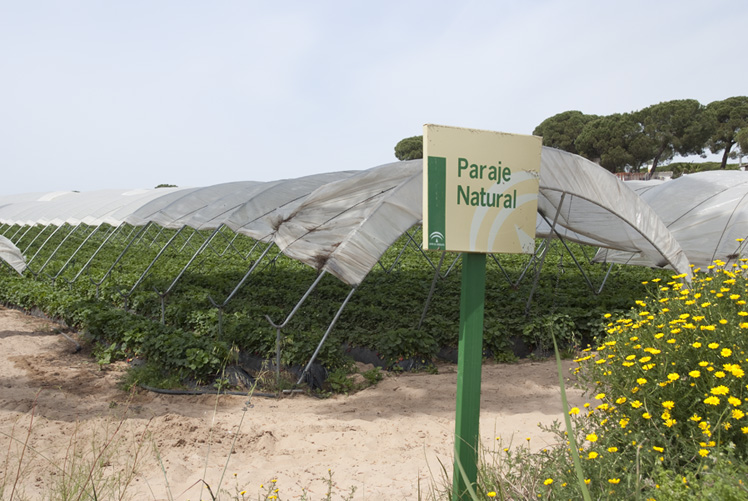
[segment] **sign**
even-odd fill
[[[534,248],[542,137],[426,124],[424,128],[424,171],[423,245],[426,249],[480,253],[534,253]]]
[[[455,424],[455,460],[452,495],[453,501],[469,501],[477,480],[477,452],[479,448],[479,426],[486,253],[533,253],[539,182],[542,138],[538,137],[426,124],[424,128],[423,209],[423,247],[429,249],[463,253]]]

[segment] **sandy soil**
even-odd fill
[[[132,499],[211,499],[200,479],[204,479],[215,493],[219,487],[232,495],[244,489],[252,500],[274,479],[283,499],[299,499],[304,488],[308,499],[320,500],[326,495],[328,470],[333,474],[335,500],[356,488],[354,499],[417,499],[418,489],[427,490],[434,480],[441,485],[441,461],[451,471],[454,426],[456,365],[439,365],[439,374],[389,374],[380,384],[352,395],[323,399],[298,395],[278,400],[260,397],[247,398],[238,396],[166,396],[141,391],[130,395],[116,388],[125,368],[117,365],[103,370],[87,355],[73,352],[73,344],[56,331],[53,323],[0,307],[0,482],[7,500],[15,485],[15,499],[39,499],[64,484],[65,473],[77,468],[86,479],[94,455],[104,475],[122,478],[109,484],[122,487],[134,461],[138,468],[125,491]],[[493,448],[497,436],[523,444],[528,437],[534,450],[551,444],[554,437],[537,427],[562,418],[555,361],[483,365],[481,435],[486,447]],[[577,405],[584,401],[580,390],[569,390],[570,401]],[[101,500],[118,497],[117,492],[100,493]]]

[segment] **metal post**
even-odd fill
[[[22,250],[22,254],[26,254],[27,252],[35,242],[50,226],[45,226],[43,227],[42,227],[40,232],[36,234],[30,243]]]
[[[220,306],[215,302],[211,296],[208,296],[209,301],[217,308],[221,308],[225,307],[243,285],[256,268],[266,255],[273,246],[272,242],[266,248],[260,256],[252,265],[248,271],[226,299]]]
[[[97,299],[98,297],[98,288],[103,282],[111,273],[120,260],[121,260],[129,249],[138,239],[144,233],[151,223],[148,223],[137,233],[133,239],[131,239],[104,275],[100,281],[96,281],[92,279],[90,279],[93,284],[97,286]]]
[[[102,249],[105,245],[117,232],[122,226],[122,224],[113,231],[113,232],[109,234],[85,264],[78,272],[75,276],[71,281],[67,281],[69,285],[72,285],[79,277],[88,267],[96,256]]]
[[[63,227],[65,226],[65,224],[61,224],[63,225],[58,226],[52,233],[37,250],[32,259],[27,262],[27,269],[29,266],[34,260],[38,255],[39,253],[56,233]]]
[[[77,254],[93,235],[97,233],[101,226],[96,226],[92,232],[87,235],[83,241],[54,276],[52,281],[56,280],[72,261]]]
[[[525,315],[529,314],[531,302],[538,283],[541,271],[550,246],[549,243],[555,231],[555,227],[567,192],[563,192],[561,196],[553,222],[551,226],[550,231],[546,239],[546,249],[542,256],[538,267],[536,271],[535,278],[526,304]]]
[[[437,281],[440,275],[440,270],[442,266],[446,252],[442,250],[437,270],[435,270],[430,289],[425,305],[416,330],[420,330],[424,321],[434,293]]]
[[[133,293],[135,289],[145,278],[147,274],[157,261],[163,254],[167,250],[170,245],[179,235],[185,227],[182,227],[171,237],[154,258],[152,261],[141,275],[140,277],[132,287],[128,293],[124,294],[120,293],[122,295],[127,299]]]
[[[302,372],[300,377],[296,384],[297,386],[301,384],[304,378],[304,377],[311,367],[325,341],[339,318],[343,310],[352,296],[356,289],[354,286],[350,291],[338,310],[332,321],[317,347],[310,360]]]
[[[17,244],[16,242],[17,247],[26,235],[34,226],[35,225],[29,225],[28,227],[18,239]]]
[[[44,270],[58,251],[64,244],[70,236],[78,230],[83,223],[80,223],[74,227],[62,240],[55,249],[50,255],[46,261],[42,266],[36,273],[39,274]]]
[[[314,282],[309,288],[286,318],[281,324],[275,324],[271,318],[267,315],[265,315],[266,320],[274,327],[275,327],[277,332],[276,341],[276,379],[279,386],[280,380],[280,353],[281,331],[290,321],[307,298],[325,275],[326,271],[322,271],[318,276]]]

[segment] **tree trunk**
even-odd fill
[[[653,160],[653,163],[651,168],[647,174],[645,176],[645,180],[650,180],[654,175],[659,162],[659,160],[662,154],[665,150],[665,146],[663,146],[655,156]]]
[[[731,150],[731,148],[734,143],[732,142],[731,141],[725,149],[721,163],[720,169],[724,170],[725,168],[726,170],[726,165],[729,154]]]

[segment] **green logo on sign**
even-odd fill
[[[446,193],[446,158],[442,157],[434,157],[428,156],[428,163],[428,249],[435,250],[444,250],[446,247],[446,237],[445,233],[446,207],[445,203]]]

